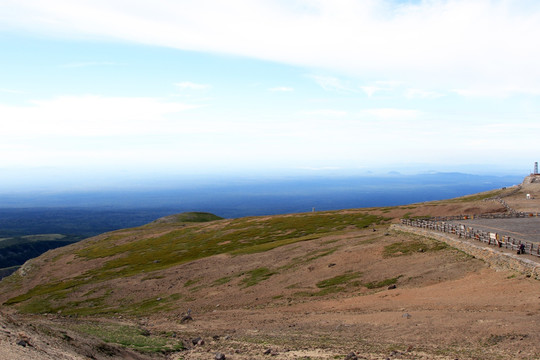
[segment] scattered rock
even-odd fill
[[[412,317],[409,313],[405,313],[401,316],[404,318],[407,318],[408,319]]]
[[[345,358],[345,360],[358,360],[358,359],[357,355],[353,352],[350,352]]]
[[[185,315],[185,317],[184,315],[180,321],[181,323],[185,323],[191,321],[193,321],[193,318],[189,315]]]
[[[191,340],[191,341],[193,345],[199,345],[199,342],[203,340],[202,339],[201,337],[197,337]]]
[[[388,285],[388,290],[396,289],[398,287],[394,284],[393,284],[389,286]]]
[[[270,355],[272,351],[270,348],[268,349],[267,349],[262,353],[265,355]]]
[[[141,330],[140,328],[141,335],[147,337],[151,335],[150,331],[146,329],[142,328]]]
[[[211,338],[215,341],[219,341],[220,340],[220,336],[219,335],[215,335]]]
[[[333,267],[337,265],[335,263],[331,263],[327,266],[329,267]]]
[[[213,359],[218,360],[225,360],[226,358],[226,356],[222,353],[219,352],[215,354],[215,358]]]
[[[20,346],[21,346],[25,347],[29,345],[28,341],[24,339],[20,339],[16,344]]]

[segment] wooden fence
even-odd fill
[[[439,217],[427,219],[401,219],[402,224],[415,227],[452,234],[462,238],[473,239],[491,245],[516,251],[521,250],[522,253],[534,255],[540,257],[540,244],[520,241],[508,236],[504,236],[497,233],[482,231],[463,224],[450,224],[445,221],[463,220],[477,218],[485,218],[489,219],[502,218],[510,218],[536,216],[539,214],[519,213],[507,214],[486,214],[470,216],[464,215],[445,217]]]

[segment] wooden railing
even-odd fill
[[[452,234],[462,238],[473,239],[484,243],[502,248],[509,249],[516,251],[520,250],[520,253],[534,255],[540,257],[540,244],[517,240],[509,236],[506,236],[491,232],[475,229],[464,224],[459,224],[448,223],[448,221],[464,220],[477,218],[488,219],[495,219],[516,218],[538,216],[538,214],[528,213],[505,213],[503,214],[462,215],[445,217],[437,217],[426,219],[401,219],[402,224],[415,227]]]

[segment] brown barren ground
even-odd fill
[[[177,295],[163,310],[137,313],[117,313],[72,317],[61,314],[34,315],[17,313],[17,306],[3,306],[0,321],[0,359],[150,359],[212,359],[218,351],[230,359],[342,359],[351,352],[363,359],[540,359],[540,282],[518,273],[493,270],[481,261],[429,238],[388,230],[389,224],[361,229],[354,228],[252,254],[234,256],[222,254],[170,267],[159,271],[110,280],[72,292],[62,302],[82,301],[87,293],[109,290],[107,301],[112,304],[154,298],[159,302]],[[16,289],[6,281],[0,283],[1,302],[25,292],[47,279],[75,276],[104,263],[105,259],[79,261],[64,248],[52,251],[33,261],[34,270]],[[143,354],[109,343],[80,331],[82,325],[99,323],[105,326],[120,324],[146,330],[148,336],[182,339],[186,346],[185,350],[164,354]],[[341,213],[367,212],[390,217],[396,222],[401,217],[453,215],[505,211],[498,201],[455,200],[388,208],[345,210]],[[87,245],[84,241],[69,248],[70,253]],[[193,321],[180,321],[189,310]],[[28,339],[29,346],[16,345],[22,339]],[[198,337],[204,341],[195,346],[191,340]]]

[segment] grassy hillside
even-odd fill
[[[205,259],[241,258],[244,263],[249,263],[250,255],[268,253],[275,249],[283,247],[289,248],[296,244],[337,237],[355,237],[355,232],[387,224],[401,217],[422,216],[444,213],[462,213],[466,211],[501,211],[499,205],[478,200],[477,195],[455,202],[430,203],[396,207],[320,212],[275,216],[222,219],[210,213],[185,213],[162,218],[143,226],[107,233],[51,252],[26,264],[19,272],[0,284],[0,289],[4,290],[0,298],[5,305],[16,306],[20,311],[36,313],[61,312],[69,314],[95,314],[130,313],[137,309],[160,311],[173,311],[193,298],[190,294],[201,287],[207,271],[185,278],[185,285],[179,291],[145,292],[145,300],[123,297],[120,304],[114,288],[142,283],[149,284],[148,280],[167,279],[171,276],[169,269],[176,271],[186,265]],[[228,271],[213,280],[213,286],[227,285],[238,278],[242,287],[250,287],[284,270],[294,270],[297,263],[307,262],[333,254],[338,248],[330,246],[324,246],[318,249],[306,252],[306,261],[297,260],[283,265],[283,269],[276,269],[274,264],[264,260],[252,268],[246,267],[232,273]],[[316,285],[318,296],[336,292],[341,287],[323,286]],[[356,275],[348,274],[344,279],[352,280]]]
[[[538,358],[538,307],[539,282],[516,273],[491,271],[483,262],[433,239],[390,229],[390,224],[402,218],[505,211],[499,202],[487,200],[497,191],[453,200],[393,207],[373,208],[232,219],[221,219],[207,213],[180,214],[159,219],[143,226],[106,233],[47,253],[26,263],[18,272],[0,282],[0,299],[4,310],[15,312],[31,324],[43,324],[31,329],[53,329],[42,336],[62,335],[45,342],[60,344],[71,352],[75,343],[96,344],[102,341],[153,355],[141,358],[207,359],[213,351],[227,352],[227,359],[265,359],[269,353],[284,359],[308,358],[325,360],[343,358],[353,350],[367,358],[469,359]],[[91,345],[96,358],[115,358],[102,355],[103,345]],[[191,350],[177,355],[169,355],[186,348]],[[518,346],[522,352],[516,358],[514,349]]]
[[[106,290],[98,297],[93,297],[91,307],[87,299],[81,303],[71,302],[68,295],[79,291],[94,292],[92,289],[122,278],[128,278],[143,274],[147,277],[160,277],[159,272],[169,268],[193,261],[218,255],[238,256],[264,252],[280,247],[300,242],[312,240],[325,236],[341,234],[348,231],[361,229],[390,220],[382,216],[359,212],[349,213],[325,212],[294,215],[206,221],[213,216],[196,214],[202,223],[193,222],[197,217],[192,214],[166,218],[141,227],[117,231],[86,240],[73,246],[61,249],[39,260],[44,261],[51,275],[49,279],[58,278],[56,271],[62,272],[64,277],[54,281],[38,281],[38,285],[21,294],[6,301],[6,305],[19,304],[22,311],[37,312],[56,312],[60,310],[70,313],[87,313],[114,312],[129,309],[129,305],[123,307],[111,306],[106,301],[110,294]],[[9,281],[10,285],[15,287],[27,284],[24,278],[14,276]],[[29,265],[29,274],[34,275],[39,266]],[[65,267],[78,269],[66,272],[75,276],[66,276]],[[253,277],[262,276],[257,271],[252,274]],[[44,274],[43,269],[39,269],[40,279]]]

